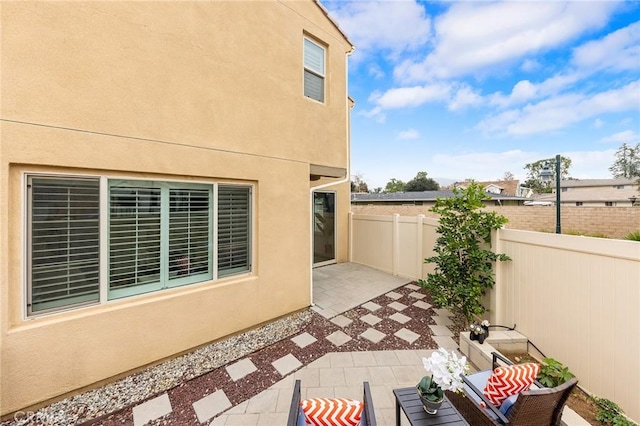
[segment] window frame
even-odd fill
[[[238,182],[197,180],[199,181],[167,179],[159,177],[140,178],[131,176],[89,175],[37,172],[23,172],[24,210],[24,248],[25,260],[23,264],[24,271],[23,298],[24,319],[28,319],[92,306],[101,305],[169,290],[179,287],[208,284],[234,277],[253,274],[255,218],[254,214],[255,196],[255,184],[250,182]],[[160,198],[162,216],[161,221],[167,223],[167,228],[160,231],[168,237],[170,209],[170,189],[206,189],[208,193],[208,228],[205,233],[208,237],[207,271],[184,277],[170,277],[171,272],[168,263],[169,259],[163,259],[164,254],[168,254],[170,242],[168,239],[160,243],[161,247],[160,262],[166,265],[166,282],[159,288],[153,283],[143,291],[125,292],[113,292],[110,287],[109,270],[111,188],[122,182],[143,186],[150,183],[158,183],[166,186],[166,198]],[[30,184],[34,178],[44,178],[64,180],[94,180],[98,182],[99,190],[98,201],[99,205],[98,246],[99,250],[98,269],[98,299],[87,302],[65,305],[48,309],[33,311],[32,306],[33,301],[32,256],[31,248],[34,243],[32,232],[33,193]],[[245,188],[247,192],[246,245],[246,267],[220,275],[218,273],[218,190],[220,186]]]
[[[327,46],[321,43],[317,40],[305,34],[303,37],[303,53],[302,57],[303,61],[303,96],[308,99],[324,104],[326,103],[326,90],[327,84],[326,82],[327,78],[326,74],[327,64]],[[314,46],[322,50],[322,70],[316,70],[307,65],[307,42],[311,43]],[[307,95],[306,75],[307,73],[320,79],[322,83],[322,88],[321,99],[317,99],[314,97]]]

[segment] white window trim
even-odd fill
[[[303,64],[302,71],[302,77],[303,85],[302,89],[303,97],[312,101],[322,104],[326,104],[327,98],[327,79],[326,75],[327,71],[327,47],[309,36],[305,35],[303,38],[303,55],[302,60]],[[323,71],[324,72],[320,73],[315,70],[306,67],[304,61],[305,63],[305,40],[309,40],[308,41],[322,49],[323,53]],[[305,86],[304,82],[305,78],[305,72],[307,71],[317,76],[322,78],[323,82],[323,90],[322,101],[305,95]]]
[[[256,227],[255,206],[255,184],[248,182],[231,182],[219,180],[204,180],[196,181],[159,178],[144,178],[121,175],[116,176],[87,174],[59,173],[32,171],[24,171],[21,175],[21,181],[23,198],[22,209],[23,222],[22,227],[22,244],[21,251],[24,255],[21,262],[22,288],[22,320],[29,320],[62,313],[111,304],[143,297],[150,297],[172,291],[210,284],[217,281],[241,278],[255,274],[255,233]],[[154,180],[170,183],[179,183],[212,185],[212,241],[213,247],[211,251],[212,273],[212,279],[179,286],[174,286],[147,293],[143,293],[109,300],[108,275],[108,265],[109,199],[109,180],[145,181]],[[29,177],[68,179],[99,179],[100,214],[99,223],[100,240],[99,244],[100,252],[99,260],[100,264],[99,279],[99,300],[93,303],[71,306],[40,312],[29,312],[28,304],[30,299],[30,272],[31,256],[29,252],[30,243],[29,216],[31,199],[28,188]],[[227,185],[245,187],[249,187],[249,198],[250,220],[248,251],[249,261],[248,270],[219,278],[218,273],[218,210],[217,205],[219,185]]]

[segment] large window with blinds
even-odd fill
[[[34,314],[120,298],[219,278],[251,271],[252,186],[248,185],[184,183],[159,181],[37,176],[28,176],[29,239],[28,314]]]
[[[325,98],[325,50],[322,46],[306,37],[304,37],[304,96],[311,98],[320,102],[324,102]]]

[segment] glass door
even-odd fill
[[[314,232],[313,241],[313,259],[314,266],[331,263],[335,263],[335,200],[336,196],[335,192],[313,192],[313,228]]]

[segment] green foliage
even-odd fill
[[[564,383],[574,377],[576,377],[563,364],[553,358],[547,357],[542,360],[540,371],[537,378],[542,385],[552,388]]]
[[[470,324],[474,316],[481,316],[486,310],[481,300],[486,291],[494,286],[493,262],[511,260],[504,254],[495,253],[486,248],[491,242],[491,230],[500,228],[507,220],[504,216],[480,210],[484,205],[483,201],[489,198],[484,191],[477,183],[473,182],[465,190],[454,189],[454,197],[437,200],[436,205],[429,210],[439,214],[438,238],[434,247],[435,255],[424,260],[435,265],[435,272],[427,275],[426,280],[419,280],[420,285],[426,288],[430,293],[436,306],[449,308],[465,317]]]
[[[605,398],[593,397],[593,399],[599,407],[595,418],[603,425],[622,426],[637,426],[636,424],[628,420],[624,415],[624,411],[615,403]]]
[[[633,146],[624,142],[614,155],[616,159],[609,170],[614,178],[622,178],[631,179],[635,177],[640,177],[640,142]]]
[[[555,175],[556,163],[555,158],[549,158],[536,161],[536,162],[526,164],[524,168],[528,170],[527,179],[523,186],[533,189],[537,193],[551,193],[551,184],[555,184]],[[561,180],[565,180],[570,179],[569,174],[569,168],[572,162],[571,158],[560,156],[560,173]],[[546,165],[549,168],[553,174],[552,180],[549,182],[543,182],[540,173]]]
[[[406,183],[401,180],[397,180],[399,179],[392,178],[386,185],[384,189],[384,193],[404,192]]]
[[[624,239],[629,240],[636,241],[640,242],[640,231],[636,231],[627,235]]]
[[[417,387],[422,396],[427,399],[431,401],[439,401],[443,399],[443,391],[433,380],[433,376],[424,376],[418,384]]]
[[[416,192],[438,190],[440,189],[439,184],[433,179],[427,177],[427,172],[422,171],[417,173],[416,177],[406,183],[404,190],[407,192]]]

